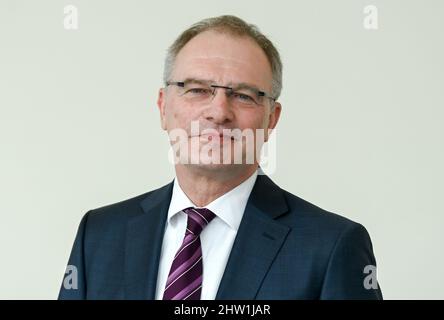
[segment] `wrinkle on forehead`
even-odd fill
[[[197,55],[197,54],[190,58],[189,59],[190,61],[194,61],[197,63],[205,63],[209,62],[222,65],[227,64],[227,65],[232,64],[234,65],[239,64],[246,64],[245,60],[233,57],[230,57],[226,55],[219,54],[215,54],[201,55]]]
[[[260,78],[262,76],[258,72],[242,61],[238,60],[233,60],[227,61],[223,58],[219,59],[207,59],[205,58],[201,59],[197,58],[190,60],[191,64],[182,69],[184,74],[191,75],[195,78],[198,78],[212,80],[218,82],[245,82],[252,79]]]

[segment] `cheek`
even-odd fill
[[[168,103],[165,108],[165,114],[168,122],[170,123],[174,123],[178,121],[179,118],[180,120],[180,110],[175,103],[175,102],[172,98]]]
[[[172,127],[177,128],[183,127],[183,123],[186,121],[183,119],[183,115],[176,111],[174,111],[173,113],[172,111],[170,122],[172,125]]]
[[[265,112],[258,112],[258,110],[252,110],[251,112],[247,111],[239,114],[237,120],[238,118],[239,127],[242,128],[248,128],[255,129],[262,128],[266,127],[267,123],[267,119],[265,115]]]
[[[167,114],[167,120],[169,124],[170,128],[186,128],[191,120],[193,115],[190,111],[188,111],[183,108],[179,108],[178,106],[171,105],[170,109]]]

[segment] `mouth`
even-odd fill
[[[214,134],[208,134],[206,135],[202,135],[202,137],[206,138],[210,141],[212,141],[218,139],[221,141],[225,140],[226,141],[233,141],[235,140],[233,136],[229,135],[219,134],[220,135]]]
[[[197,136],[201,138],[201,139],[209,141],[213,141],[217,139],[221,141],[234,141],[236,140],[234,136],[230,135],[225,135],[221,133],[220,134],[214,133],[210,133],[208,134],[201,134]]]

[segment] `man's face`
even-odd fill
[[[185,45],[177,56],[172,74],[168,80],[180,82],[190,78],[208,80],[218,85],[231,87],[241,83],[250,84],[267,93],[271,93],[272,74],[270,65],[264,52],[254,41],[246,37],[238,37],[213,31],[206,31],[196,36]],[[204,129],[214,129],[220,132],[224,129],[251,129],[254,133],[258,129],[264,129],[265,141],[268,140],[268,129],[272,129],[276,126],[281,110],[280,104],[270,99],[264,99],[263,105],[245,106],[240,106],[227,96],[224,89],[217,89],[211,100],[204,103],[191,102],[180,95],[180,88],[172,85],[165,88],[160,89],[158,100],[162,128],[170,133],[174,129],[184,129],[188,136],[188,141],[191,146],[193,139],[199,146],[200,151],[207,143],[215,143],[217,138],[220,145],[220,152],[227,148],[231,148],[233,157],[234,144],[242,141],[219,141],[218,137],[201,134]],[[207,169],[221,169],[228,165],[220,164],[198,165]],[[191,123],[199,123],[199,132],[197,136],[192,136]],[[244,140],[243,153],[246,153]]]

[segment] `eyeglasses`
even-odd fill
[[[224,86],[213,84],[211,81],[195,79],[187,79],[181,82],[167,81],[166,86],[174,85],[178,87],[179,95],[187,101],[191,103],[201,103],[203,104],[212,101],[215,95],[216,89],[220,88],[225,89],[227,97],[228,97],[233,105],[240,106],[264,106],[266,99],[271,99],[273,103],[276,99],[267,93],[244,83],[240,83],[233,87]]]

